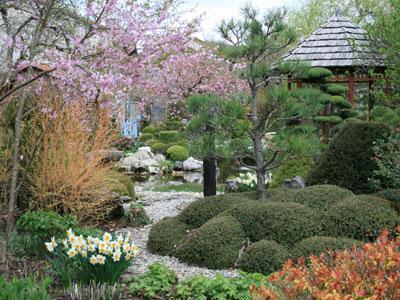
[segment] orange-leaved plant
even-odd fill
[[[397,227],[397,237],[392,238],[386,229],[374,243],[366,243],[360,248],[354,247],[353,249],[326,253],[319,256],[311,256],[308,265],[306,260],[301,259],[296,265],[290,260],[284,265],[283,269],[270,275],[268,279],[268,284],[258,288],[254,285],[249,288],[253,300],[280,299],[324,299],[328,300],[339,299],[400,299],[400,227]]]

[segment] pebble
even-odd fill
[[[236,277],[240,275],[236,269],[216,270],[189,265],[179,261],[176,257],[164,256],[150,253],[146,248],[149,232],[152,224],[139,228],[126,228],[119,230],[122,232],[131,232],[134,242],[140,247],[140,253],[126,275],[126,279],[131,275],[139,275],[148,270],[148,266],[156,262],[162,262],[171,269],[175,271],[180,279],[195,275],[203,275],[209,277],[214,277],[218,273],[226,277]],[[180,192],[163,192],[141,191],[138,194],[146,212],[154,224],[165,217],[171,217],[175,216],[190,203],[203,197],[202,193]]]

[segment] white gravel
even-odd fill
[[[135,242],[140,248],[140,254],[133,265],[129,269],[129,274],[141,274],[148,270],[148,266],[156,262],[161,262],[177,273],[179,278],[182,278],[194,275],[204,275],[209,277],[213,277],[218,273],[226,277],[235,277],[239,275],[236,269],[222,270],[213,270],[189,265],[180,261],[174,257],[156,255],[149,252],[146,247],[149,232],[152,224],[141,228],[127,228],[120,230],[124,232],[131,232]],[[178,192],[152,192],[151,191],[136,191],[141,198],[140,202],[144,205],[146,212],[154,223],[165,217],[171,216],[175,216],[185,207],[190,203],[202,197],[202,193]]]

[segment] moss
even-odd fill
[[[261,240],[249,246],[243,254],[239,262],[238,267],[242,270],[246,272],[256,273],[261,273],[267,275],[280,269],[282,266],[291,256],[287,249],[281,245],[274,241],[265,240]]]
[[[183,261],[189,263],[214,269],[219,269],[233,267],[243,243],[245,236],[240,224],[237,220],[229,216],[217,216],[199,228],[195,230],[186,237],[183,242],[176,250],[176,256]]]
[[[324,232],[330,236],[341,236],[366,241],[372,241],[377,238],[383,229],[387,228],[392,231],[396,225],[400,224],[400,219],[398,214],[394,208],[388,203],[379,198],[363,195],[365,196],[352,196],[344,199],[331,207],[324,216],[323,223]]]
[[[162,255],[173,255],[175,251],[176,246],[180,244],[183,238],[187,232],[187,226],[176,218],[165,218],[152,226],[149,234],[149,238],[147,243],[147,247],[151,252],[156,253]]]

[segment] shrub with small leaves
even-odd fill
[[[300,176],[305,178],[311,169],[314,163],[312,158],[308,157],[298,157],[289,160],[283,163],[274,173],[272,177],[272,181],[270,185],[271,188],[275,188],[281,186],[285,179],[291,179],[296,176]]]
[[[324,232],[329,236],[341,236],[366,241],[372,241],[376,239],[381,231],[386,228],[392,230],[398,225],[400,224],[400,217],[393,207],[382,199],[375,197],[362,195],[364,196],[353,196],[346,198],[329,208],[323,218],[323,223]]]
[[[248,272],[253,272],[261,273],[267,275],[277,270],[283,266],[283,265],[291,256],[289,252],[286,248],[274,241],[266,240],[261,240],[251,245],[250,245],[242,255],[240,259],[238,267],[242,270]]]
[[[159,139],[163,142],[168,143],[177,142],[181,137],[179,131],[172,130],[170,131],[161,131],[159,134]]]
[[[386,190],[383,190],[376,193],[373,195],[391,201],[396,208],[399,213],[400,211],[400,189],[390,189]]]
[[[130,284],[129,290],[133,295],[138,296],[144,297],[147,299],[162,299],[168,295],[172,288],[176,283],[178,279],[176,273],[168,269],[164,264],[160,263],[155,263],[149,266],[149,270],[143,274],[139,276],[133,276],[131,286]]]
[[[155,135],[157,130],[156,128],[151,126],[146,126],[148,127],[144,127],[142,130],[142,134],[149,133],[153,135]]]
[[[245,235],[239,222],[230,216],[217,216],[186,236],[182,243],[176,248],[176,257],[185,262],[214,269],[220,269],[233,267],[243,243],[245,239]]]
[[[176,218],[165,218],[160,221],[151,227],[147,244],[147,248],[152,252],[162,255],[173,255],[176,247],[180,244],[183,238],[187,233],[187,225],[183,223]]]
[[[145,142],[151,139],[154,139],[154,135],[150,133],[144,133],[140,135],[140,140],[143,142]]]
[[[161,142],[157,142],[151,145],[151,149],[152,149],[154,153],[158,153],[165,154],[167,150],[168,146],[167,144]]]
[[[322,253],[329,251],[334,251],[338,250],[351,249],[355,246],[361,246],[362,242],[352,239],[340,237],[316,236],[307,238],[299,242],[294,245],[291,251],[294,258],[298,258],[302,257],[306,258],[312,255],[318,256]]]
[[[131,203],[125,213],[124,218],[126,222],[129,226],[135,227],[140,226],[147,225],[151,223],[151,221],[149,217],[141,204]]]
[[[172,159],[174,161],[185,161],[189,156],[189,151],[185,148],[181,146],[177,145],[176,145],[167,149],[167,153],[168,157]]]

